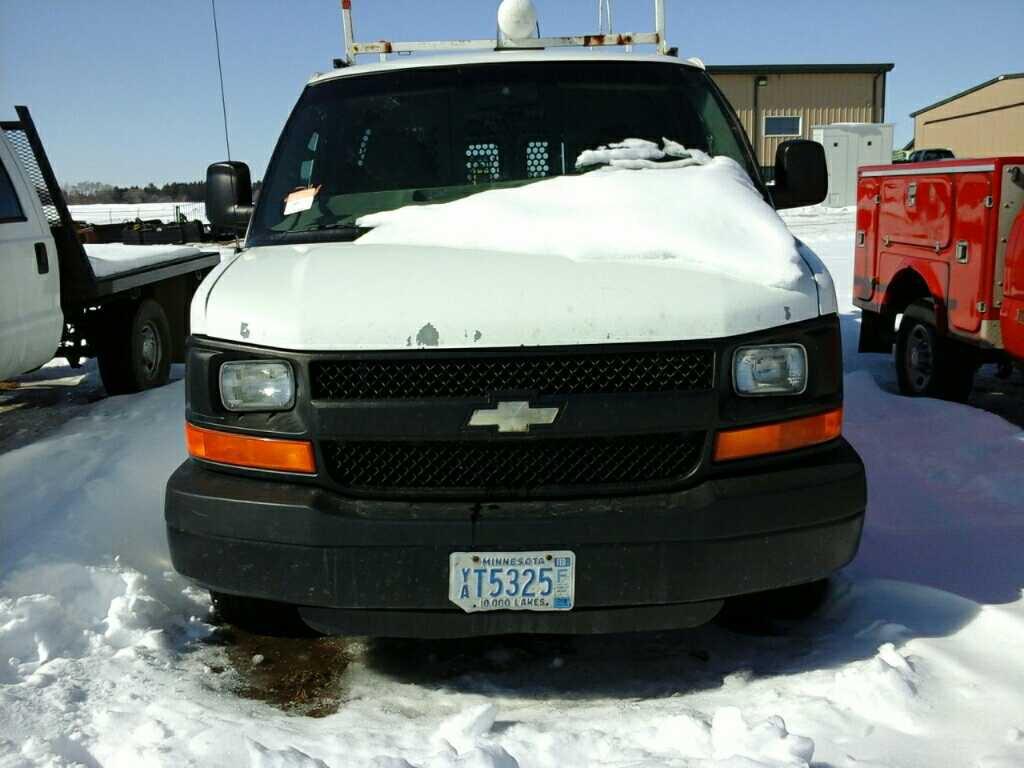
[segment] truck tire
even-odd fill
[[[302,621],[295,606],[283,603],[222,593],[210,590],[211,599],[217,615],[224,621],[239,629],[254,635],[281,637],[309,637],[319,635]]]
[[[102,337],[99,341],[98,361],[101,377],[109,395],[133,393],[163,385],[169,380],[172,341],[169,324],[162,306],[151,298],[111,310],[104,324]]]
[[[905,311],[898,331],[895,349],[895,361],[900,392],[904,395],[912,397],[933,397],[959,402],[966,402],[970,394],[977,365],[973,355],[956,341],[944,338],[937,330],[934,320],[934,309],[931,304],[916,302]]]

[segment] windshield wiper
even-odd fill
[[[335,221],[333,222],[318,222],[309,227],[293,231],[298,233],[329,230],[341,233],[347,234],[351,233],[357,236],[364,234],[371,229],[367,227],[361,227],[347,222]]]
[[[300,229],[290,230],[286,233],[281,233],[288,235],[290,239],[294,237],[301,237],[308,240],[317,241],[342,240],[354,240],[369,231],[371,229],[346,222],[334,221],[332,222],[319,222]]]
[[[260,234],[256,234],[251,238],[252,244],[288,244],[313,243],[339,241],[353,241],[370,230],[369,228],[361,227],[351,224],[338,221],[318,223],[302,229],[281,231],[270,230]]]

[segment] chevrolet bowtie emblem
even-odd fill
[[[508,402],[499,402],[495,408],[475,410],[467,424],[471,427],[497,426],[497,431],[502,433],[515,432],[528,432],[531,426],[538,425],[548,425],[554,422],[559,412],[559,408],[555,407],[545,408],[532,408],[528,402],[522,401],[512,401]]]

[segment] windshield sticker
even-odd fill
[[[319,185],[315,187],[302,188],[294,191],[287,195],[284,202],[284,215],[301,212],[310,209],[320,189]]]

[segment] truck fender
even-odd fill
[[[945,289],[938,282],[937,276],[931,273],[925,273],[909,265],[897,271],[886,288],[881,311],[893,317],[908,310],[918,312],[924,311],[920,308],[912,308],[913,302],[923,302],[931,307],[929,315],[925,317],[915,314],[919,319],[928,320],[943,336],[948,331],[948,315],[945,303],[939,297],[943,295]]]

